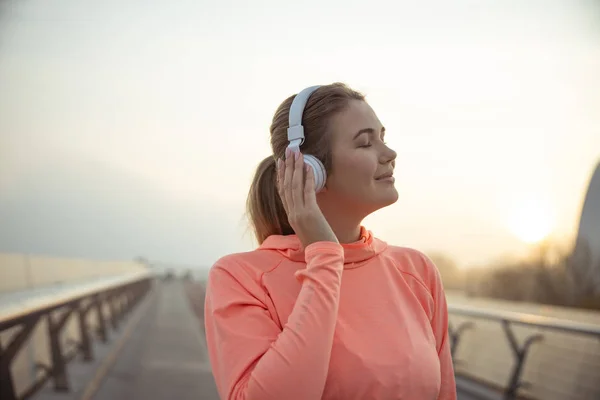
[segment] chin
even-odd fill
[[[390,190],[390,194],[386,193],[386,196],[382,198],[381,203],[382,204],[381,208],[386,207],[393,204],[398,200],[399,196],[399,195],[398,191],[394,188],[393,190]]]
[[[375,195],[377,199],[381,203],[386,205],[384,206],[390,205],[396,202],[399,198],[399,194],[393,183],[385,188],[378,188]]]

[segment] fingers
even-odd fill
[[[295,159],[294,164],[294,170],[292,178],[292,196],[295,208],[297,209],[304,205],[304,173],[303,169],[304,165],[303,155],[299,152],[294,155]]]
[[[300,153],[295,153],[286,148],[286,156],[285,160],[278,160],[277,165],[277,180],[278,192],[288,217],[293,219],[296,214],[307,203],[316,204],[315,189],[315,181],[314,174],[311,168],[304,163],[304,156]]]
[[[310,206],[316,205],[315,177],[313,169],[306,163],[305,168],[306,181],[304,187],[304,201],[305,205]]]

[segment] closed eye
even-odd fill
[[[356,133],[353,139],[356,140],[362,136],[367,140],[366,142],[362,141],[358,146],[358,148],[367,148],[372,146],[371,139],[373,138],[380,141],[386,146],[386,142],[384,141],[385,133],[385,127],[382,127],[380,133],[379,137],[376,137],[375,129],[369,128],[362,129]]]

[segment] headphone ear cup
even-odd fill
[[[311,155],[304,155],[304,162],[309,165],[312,169],[314,173],[315,181],[315,189],[317,193],[321,191],[325,186],[326,181],[327,177],[326,172],[324,166],[321,161],[317,158]]]

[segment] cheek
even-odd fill
[[[333,167],[335,172],[335,179],[340,185],[355,187],[358,182],[371,183],[377,168],[377,163],[365,154],[355,153],[354,154],[350,154],[334,159],[334,163]]]

